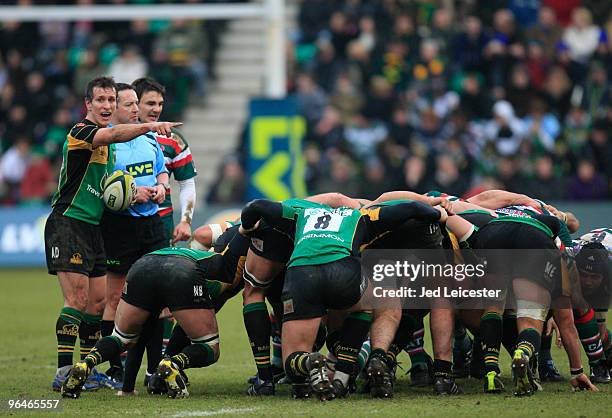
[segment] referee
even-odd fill
[[[101,228],[105,246],[107,270],[106,302],[101,327],[101,336],[111,335],[113,331],[115,314],[124,285],[127,272],[134,262],[145,254],[165,247],[167,242],[164,227],[158,212],[158,204],[164,201],[168,187],[168,174],[163,153],[157,142],[155,132],[146,132],[129,143],[116,145],[114,170],[126,170],[135,178],[137,192],[135,204],[126,210],[118,213],[106,211],[102,217]],[[113,123],[139,125],[138,99],[135,91],[131,85],[123,83],[117,83],[118,106],[113,118]],[[110,359],[111,367],[106,373],[112,380],[112,388],[120,389],[123,376],[120,358]]]

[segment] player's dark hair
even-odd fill
[[[116,83],[116,89],[117,93],[118,93],[125,90],[135,90],[133,86],[129,84],[125,83]]]
[[[152,78],[150,77],[142,77],[132,82],[132,86],[133,86],[139,99],[147,92],[152,91],[158,92],[164,99],[166,90],[164,86]]]
[[[89,101],[93,101],[93,92],[94,88],[98,87],[104,89],[111,88],[117,90],[117,86],[113,78],[105,76],[101,76],[93,79],[89,81],[86,88],[85,99]]]

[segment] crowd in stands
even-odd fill
[[[612,4],[603,0],[302,0],[299,9],[299,30],[288,41],[289,92],[295,94],[308,125],[304,153],[307,165],[308,193],[334,191],[369,198],[391,189],[408,189],[420,192],[433,189],[464,196],[489,188],[503,188],[547,200],[599,200],[612,198]],[[167,86],[164,120],[179,120],[192,94],[196,101],[204,97],[208,78],[214,77],[214,57],[223,23],[215,21],[148,21],[136,19],[129,22],[48,22],[34,23],[0,22],[0,204],[47,202],[54,188],[66,131],[83,114],[82,91],[87,80],[104,72],[119,81],[129,82],[142,75],[151,75]],[[210,203],[236,203],[244,201],[245,184],[244,153],[228,157],[207,199]],[[155,0],[73,1],[36,1],[35,4],[151,3]],[[30,0],[3,3],[33,4]],[[207,1],[185,0],[187,4]]]
[[[146,21],[135,16],[132,21],[118,22],[81,21],[77,22],[26,22],[0,21],[0,204],[47,204],[56,187],[61,160],[61,153],[68,129],[85,114],[83,99],[85,86],[89,80],[100,75],[112,75],[117,82],[129,82],[146,75],[152,76],[167,87],[163,120],[180,120],[188,103],[196,105],[203,104],[208,80],[214,77],[215,56],[224,22],[218,21],[170,20]],[[110,0],[40,1],[20,0],[16,1],[2,1],[2,5],[72,5],[178,3],[212,3],[220,0],[155,1],[151,0]]]
[[[612,198],[612,4],[608,2],[577,0],[366,1],[355,0],[339,1],[311,0],[302,2],[299,12],[299,33],[295,36],[291,83],[308,125],[305,155],[308,167],[307,185],[310,193],[337,191],[370,199],[389,189],[407,189],[419,192],[435,189],[462,196],[472,194],[486,188],[503,188],[547,200],[595,200]]]

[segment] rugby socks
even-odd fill
[[[180,353],[183,349],[191,343],[191,341],[182,328],[178,323],[173,329],[172,334],[169,340],[164,353],[167,356],[171,357],[175,355]]]
[[[433,365],[433,373],[434,377],[452,378],[452,362],[438,359],[435,359]]]
[[[218,344],[219,342],[219,334],[214,334],[202,337],[198,339],[191,340],[191,344],[183,349],[182,352],[170,358],[170,360],[181,370],[189,368],[199,368],[208,366],[215,363],[217,361],[218,357],[211,345]]]
[[[369,339],[365,341],[364,342],[360,350],[357,361],[358,361],[359,371],[363,370],[371,354],[372,349],[371,348],[371,343]]]
[[[516,347],[518,336],[517,322],[515,314],[504,314],[503,319],[503,329],[502,344],[509,354],[512,356]]]
[[[147,373],[154,373],[162,357],[163,340],[164,334],[164,319],[156,319],[152,327],[150,336],[146,339],[147,367]]]
[[[266,381],[271,381],[273,377],[271,369],[270,348],[271,323],[265,302],[257,302],[248,304],[243,307],[243,315],[245,327],[248,335],[250,344],[260,379]]]
[[[175,327],[175,322],[173,319],[167,318],[163,318],[163,343],[162,341],[163,347],[164,352],[166,348],[173,331],[174,325]]]
[[[424,335],[425,331],[421,320],[420,328],[415,331],[412,336],[412,340],[406,346],[405,350],[408,354],[411,360],[412,366],[419,365],[426,367],[428,366],[428,358],[427,354],[424,349]]]
[[[82,313],[74,308],[64,307],[61,311],[56,323],[57,352],[58,356],[58,369],[62,367],[72,365],[72,359],[77,337],[79,336],[79,327],[82,321]]]
[[[280,328],[281,324],[278,323],[274,314],[275,313],[270,313],[270,320],[272,328],[272,352],[271,363],[274,368],[282,372],[283,371],[282,354],[281,329]]]
[[[551,351],[552,339],[552,335],[546,336],[542,335],[541,340],[540,349],[538,355],[538,363],[545,364],[552,361]]]
[[[604,348],[600,336],[600,332],[593,309],[588,309],[590,310],[583,315],[578,316],[574,310],[575,317],[574,321],[580,340],[589,360],[589,364],[592,366],[598,364],[604,355]]]
[[[334,330],[328,333],[326,339],[326,346],[329,352],[336,356],[339,343],[341,335],[341,331],[338,329],[339,330]]]
[[[502,322],[502,318],[500,314],[495,312],[487,312],[481,317],[480,326],[480,330],[481,344],[484,358],[485,374],[491,371],[498,373],[500,373],[499,364],[499,354],[503,333]]]
[[[300,383],[304,382],[309,373],[310,368],[309,359],[310,353],[302,351],[292,352],[286,359],[285,364],[285,371],[286,375],[290,378],[292,383]]]
[[[541,339],[541,335],[533,328],[527,328],[520,332],[518,338],[517,349],[522,351],[531,359],[537,356],[540,347]]]
[[[95,315],[84,313],[79,329],[80,349],[80,359],[83,360],[95,345],[100,337],[100,324],[102,316],[100,315]]]
[[[410,315],[402,315],[398,328],[393,341],[392,341],[387,352],[387,362],[390,366],[394,366],[397,362],[396,358],[401,353],[402,349],[408,345],[412,339],[417,325],[415,318]]]
[[[335,366],[336,373],[334,377],[339,378],[346,387],[348,380],[351,375],[357,376],[359,367],[357,361],[362,346],[367,337],[372,319],[372,314],[365,312],[353,312],[348,315],[344,321],[340,333],[340,337],[335,354],[338,360]]]
[[[110,320],[104,320],[104,318],[101,322],[101,337],[109,336],[112,334],[114,327],[114,321]],[[111,357],[107,358],[111,366],[114,366],[123,369],[120,356],[121,352],[120,352],[115,355]]]
[[[120,339],[114,336],[107,336],[100,339],[83,361],[87,363],[89,370],[93,369],[96,365],[100,364],[114,356],[118,356],[125,348],[125,346]],[[135,338],[137,335],[126,335],[126,337]]]

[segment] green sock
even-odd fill
[[[63,307],[56,322],[57,351],[58,357],[58,368],[66,366],[72,365],[72,359],[77,337],[79,336],[79,329],[82,319],[82,313],[75,309],[67,307]]]
[[[102,315],[95,315],[84,313],[82,321],[79,328],[80,350],[80,359],[83,360],[95,345],[100,337],[100,326]]]
[[[601,341],[599,328],[592,308],[588,312],[580,316],[575,316],[575,325],[582,345],[587,355],[590,365],[594,365],[599,363],[604,353],[604,349]]]

